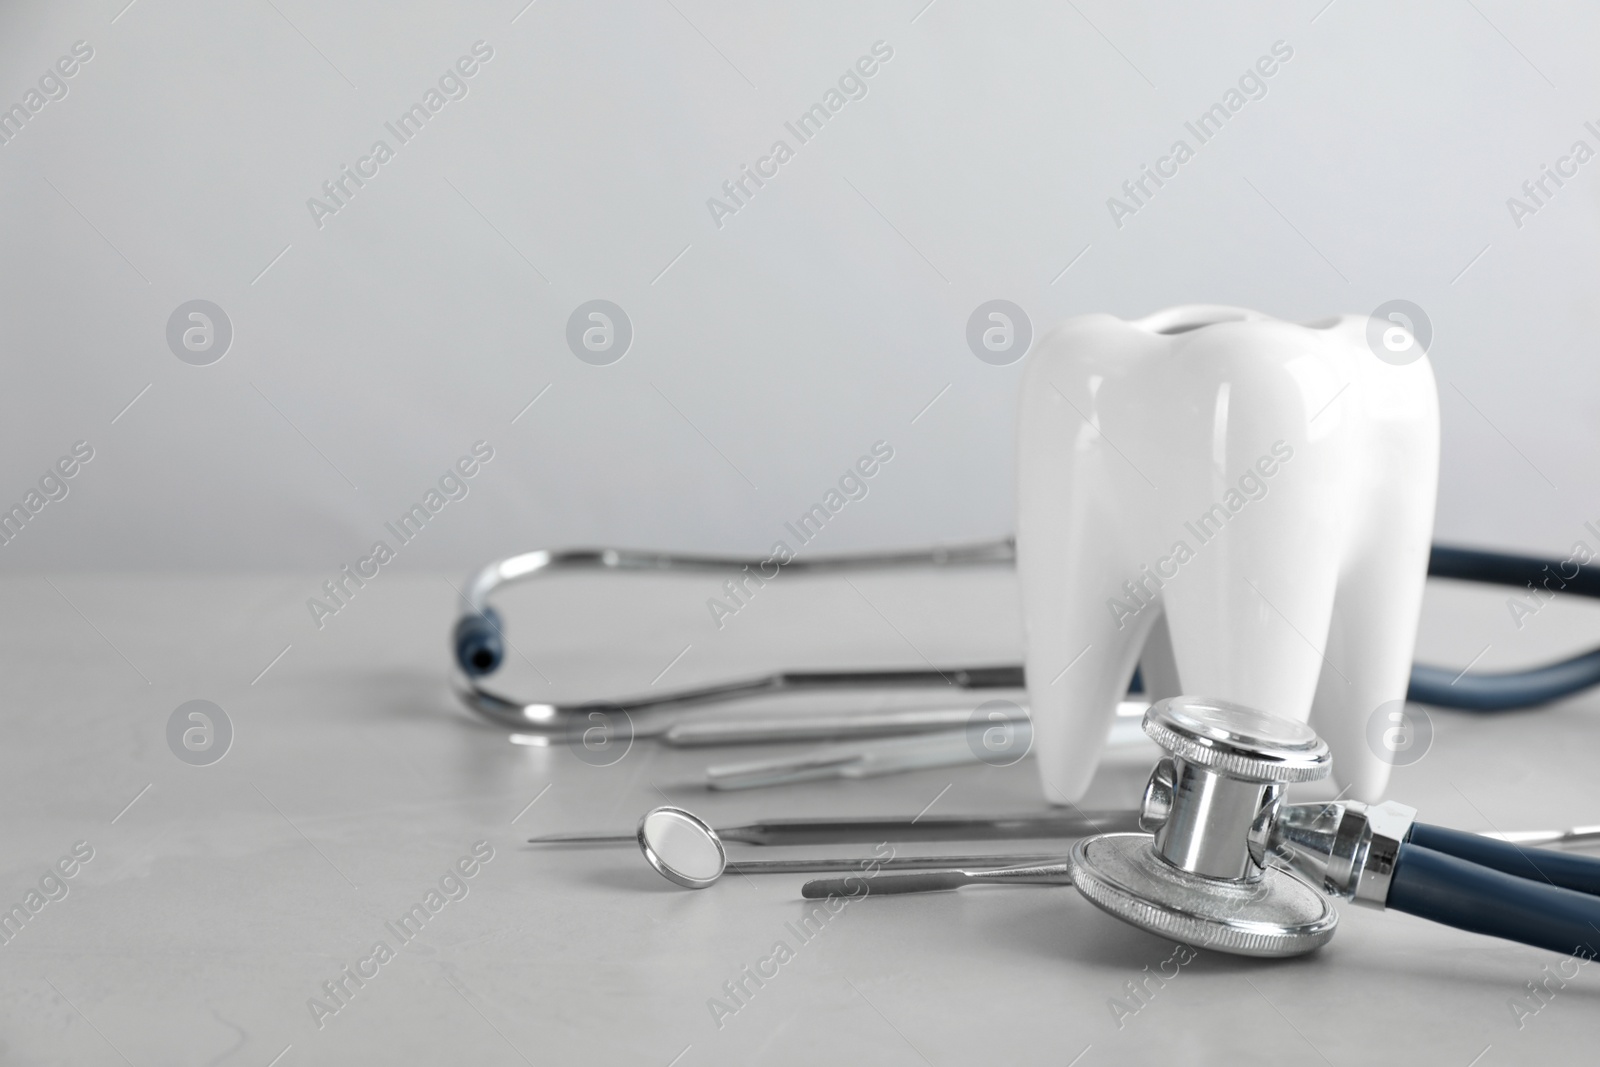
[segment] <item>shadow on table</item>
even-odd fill
[[[546,857],[565,856],[575,861],[568,864],[565,873],[572,882],[592,887],[631,892],[645,892],[653,894],[682,894],[694,892],[674,885],[650,868],[636,848],[619,849],[614,846],[552,846],[525,845],[517,855]]]

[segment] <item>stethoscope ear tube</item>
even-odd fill
[[[459,619],[453,633],[453,644],[457,662],[464,674],[471,678],[480,677],[494,672],[504,660],[504,642],[501,619],[493,607],[486,607],[479,611],[464,615]]]
[[[1600,897],[1507,873],[1411,842],[1401,844],[1386,903],[1387,907],[1459,929],[1518,942],[1566,954],[1596,955],[1595,944],[1600,942]]]
[[[456,690],[469,707],[495,722],[558,737],[573,726],[586,727],[588,713],[598,706],[617,706],[631,714],[691,707],[735,697],[767,695],[781,690],[874,688],[903,685],[969,688],[1025,688],[1023,666],[1018,663],[974,670],[787,672],[730,684],[716,684],[634,699],[564,704],[521,703],[488,691],[480,683],[503,663],[506,647],[502,623],[487,602],[498,587],[564,571],[738,574],[754,570],[764,573],[771,560],[677,555],[606,548],[535,550],[488,564],[473,577],[463,595],[468,610],[457,623],[451,644],[462,675]],[[1414,663],[1407,696],[1410,700],[1436,706],[1488,712],[1530,707],[1552,701],[1600,684],[1600,648],[1557,663],[1512,672],[1478,673]],[[1600,598],[1600,566],[1435,545],[1429,558],[1429,576],[1544,589]],[[1012,538],[974,544],[792,560],[781,570],[815,574],[910,568],[1013,564],[1016,557]]]

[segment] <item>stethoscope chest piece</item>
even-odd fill
[[[1286,957],[1313,951],[1332,938],[1338,915],[1325,895],[1292,875],[1270,867],[1258,882],[1237,884],[1192,875],[1170,865],[1156,854],[1150,834],[1107,834],[1079,842],[1072,852],[1073,883],[1087,900],[1108,913],[1152,933],[1197,947],[1256,957]]]
[[[1339,916],[1322,891],[1266,860],[1286,784],[1321,779],[1331,770],[1328,748],[1308,726],[1220,700],[1182,696],[1157,702],[1146,715],[1143,729],[1169,753],[1157,766],[1145,790],[1139,825],[1148,832],[1107,834],[1081,840],[1072,852],[1073,883],[1087,900],[1113,916],[1153,933],[1199,947],[1255,957],[1287,957],[1312,951],[1331,939]]]

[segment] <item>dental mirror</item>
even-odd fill
[[[726,867],[726,853],[720,838],[708,824],[686,810],[671,806],[661,806],[647,812],[638,823],[637,840],[646,859],[657,872],[678,885],[693,889],[705,888],[717,881]]]
[[[717,882],[723,874],[777,874],[851,872],[853,879],[840,879],[840,884],[875,876],[878,870],[900,871],[974,867],[998,864],[1042,864],[1061,858],[1057,855],[979,856],[963,855],[953,856],[796,858],[728,861],[721,837],[715,829],[689,811],[673,806],[661,806],[647,812],[639,821],[636,837],[644,857],[659,874],[678,885],[693,889],[705,888]]]

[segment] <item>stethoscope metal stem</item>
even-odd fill
[[[464,595],[473,612],[486,611],[490,594],[503,585],[525,580],[546,572],[575,571],[732,574],[751,569],[770,581],[762,569],[770,561],[759,557],[705,556],[608,548],[539,550],[496,561],[480,570],[470,582]],[[1008,537],[999,540],[956,545],[795,559],[781,565],[781,572],[820,574],[859,572],[865,570],[921,568],[930,566],[1011,565],[1015,562],[1015,539]]]
[[[780,694],[848,690],[897,690],[918,689],[947,694],[960,692],[1024,688],[1022,667],[1009,665],[957,667],[934,670],[787,671],[647,697],[635,697],[609,702],[517,704],[488,690],[474,679],[455,679],[457,697],[484,716],[508,727],[558,742],[579,736],[590,726],[589,712],[625,713],[632,719],[634,737],[668,737],[679,727],[693,724],[665,722],[657,713],[695,709],[721,703]],[[949,716],[900,714],[878,719],[836,717],[827,727],[805,728],[791,722],[779,722],[764,730],[761,720],[751,720],[738,739],[694,740],[694,731],[678,731],[679,744],[741,743],[751,740],[817,740],[923,732],[950,728]]]
[[[485,688],[480,679],[494,670],[503,656],[504,639],[498,617],[488,605],[491,594],[505,585],[559,572],[670,573],[738,573],[751,570],[768,581],[777,575],[763,570],[769,561],[758,558],[699,556],[605,548],[599,549],[536,550],[491,563],[472,578],[464,594],[469,609],[457,627],[457,662],[465,670],[452,681],[458,697],[469,707],[492,721],[524,731],[528,741],[541,736],[558,743],[581,735],[593,710],[625,712],[636,737],[659,737],[671,724],[668,713],[729,701],[787,693],[868,689],[923,689],[948,693],[993,689],[1022,689],[1025,685],[1022,665],[956,667],[926,670],[787,671],[657,695],[578,703],[520,703]],[[790,560],[780,571],[818,575],[932,567],[1014,565],[1016,555],[1013,538],[970,544]],[[850,722],[825,735],[811,733],[799,739],[815,740],[902,733],[871,723],[858,733]],[[899,724],[906,733],[939,728],[914,722]]]
[[[1015,565],[1014,538],[976,543],[793,560],[770,572],[763,569],[777,564],[758,558],[683,555],[607,548],[538,550],[503,559],[484,567],[470,581],[464,594],[468,607],[456,630],[456,661],[462,672],[452,681],[458,697],[473,710],[494,722],[524,731],[527,744],[544,737],[557,744],[589,727],[588,713],[596,709],[626,711],[637,737],[663,737],[674,713],[721,702],[786,693],[902,688],[949,694],[973,690],[1026,688],[1022,664],[1007,664],[927,670],[798,671],[778,673],[662,694],[584,703],[522,703],[488,689],[481,680],[499,667],[506,639],[488,598],[502,586],[560,572],[755,574],[768,581],[779,573],[844,574],[883,569]],[[1520,672],[1479,674],[1419,664],[1412,666],[1410,697],[1421,702],[1479,710],[1527,707],[1588,687],[1600,679],[1600,649],[1570,660]],[[1560,563],[1435,545],[1429,561],[1429,575],[1520,586]],[[922,723],[866,724],[863,733],[853,733],[854,723],[836,724],[828,734],[808,733],[796,740],[838,739],[924,729]],[[1585,567],[1562,588],[1581,595],[1600,596],[1600,568]]]
[[[1174,866],[1200,876],[1256,882],[1261,878],[1266,840],[1265,824],[1281,801],[1283,790],[1281,783],[1241,780],[1180,758],[1162,759],[1149,782],[1140,828],[1153,831],[1155,851]]]

